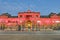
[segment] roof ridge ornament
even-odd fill
[[[28,8],[27,12],[31,12],[30,8],[29,10]]]

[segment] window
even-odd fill
[[[38,15],[35,16],[38,17]]]
[[[8,21],[9,24],[11,21]]]
[[[26,17],[32,17],[32,15],[26,15]]]
[[[15,21],[10,21],[9,19],[8,23],[15,23]]]
[[[19,16],[22,17],[22,15]]]

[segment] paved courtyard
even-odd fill
[[[39,32],[40,31],[36,32],[26,32],[14,31],[7,31],[9,32],[5,31],[0,31],[0,40],[60,40],[60,31],[45,31],[41,32],[43,31]]]
[[[0,35],[0,40],[60,40],[60,35]]]

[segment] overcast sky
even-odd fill
[[[8,13],[12,15],[18,15],[18,12],[24,11],[23,12],[28,10],[29,9],[32,11],[36,11],[40,12],[41,15],[47,15],[51,13],[49,12],[53,12],[58,13],[60,12],[60,0],[0,0],[0,14],[4,13]]]

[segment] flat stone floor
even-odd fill
[[[60,35],[33,35],[29,34],[31,35],[0,35],[0,40],[60,40]]]
[[[60,31],[46,31],[40,32],[42,31],[34,32],[26,32],[14,31],[0,31],[0,40],[60,40]]]

